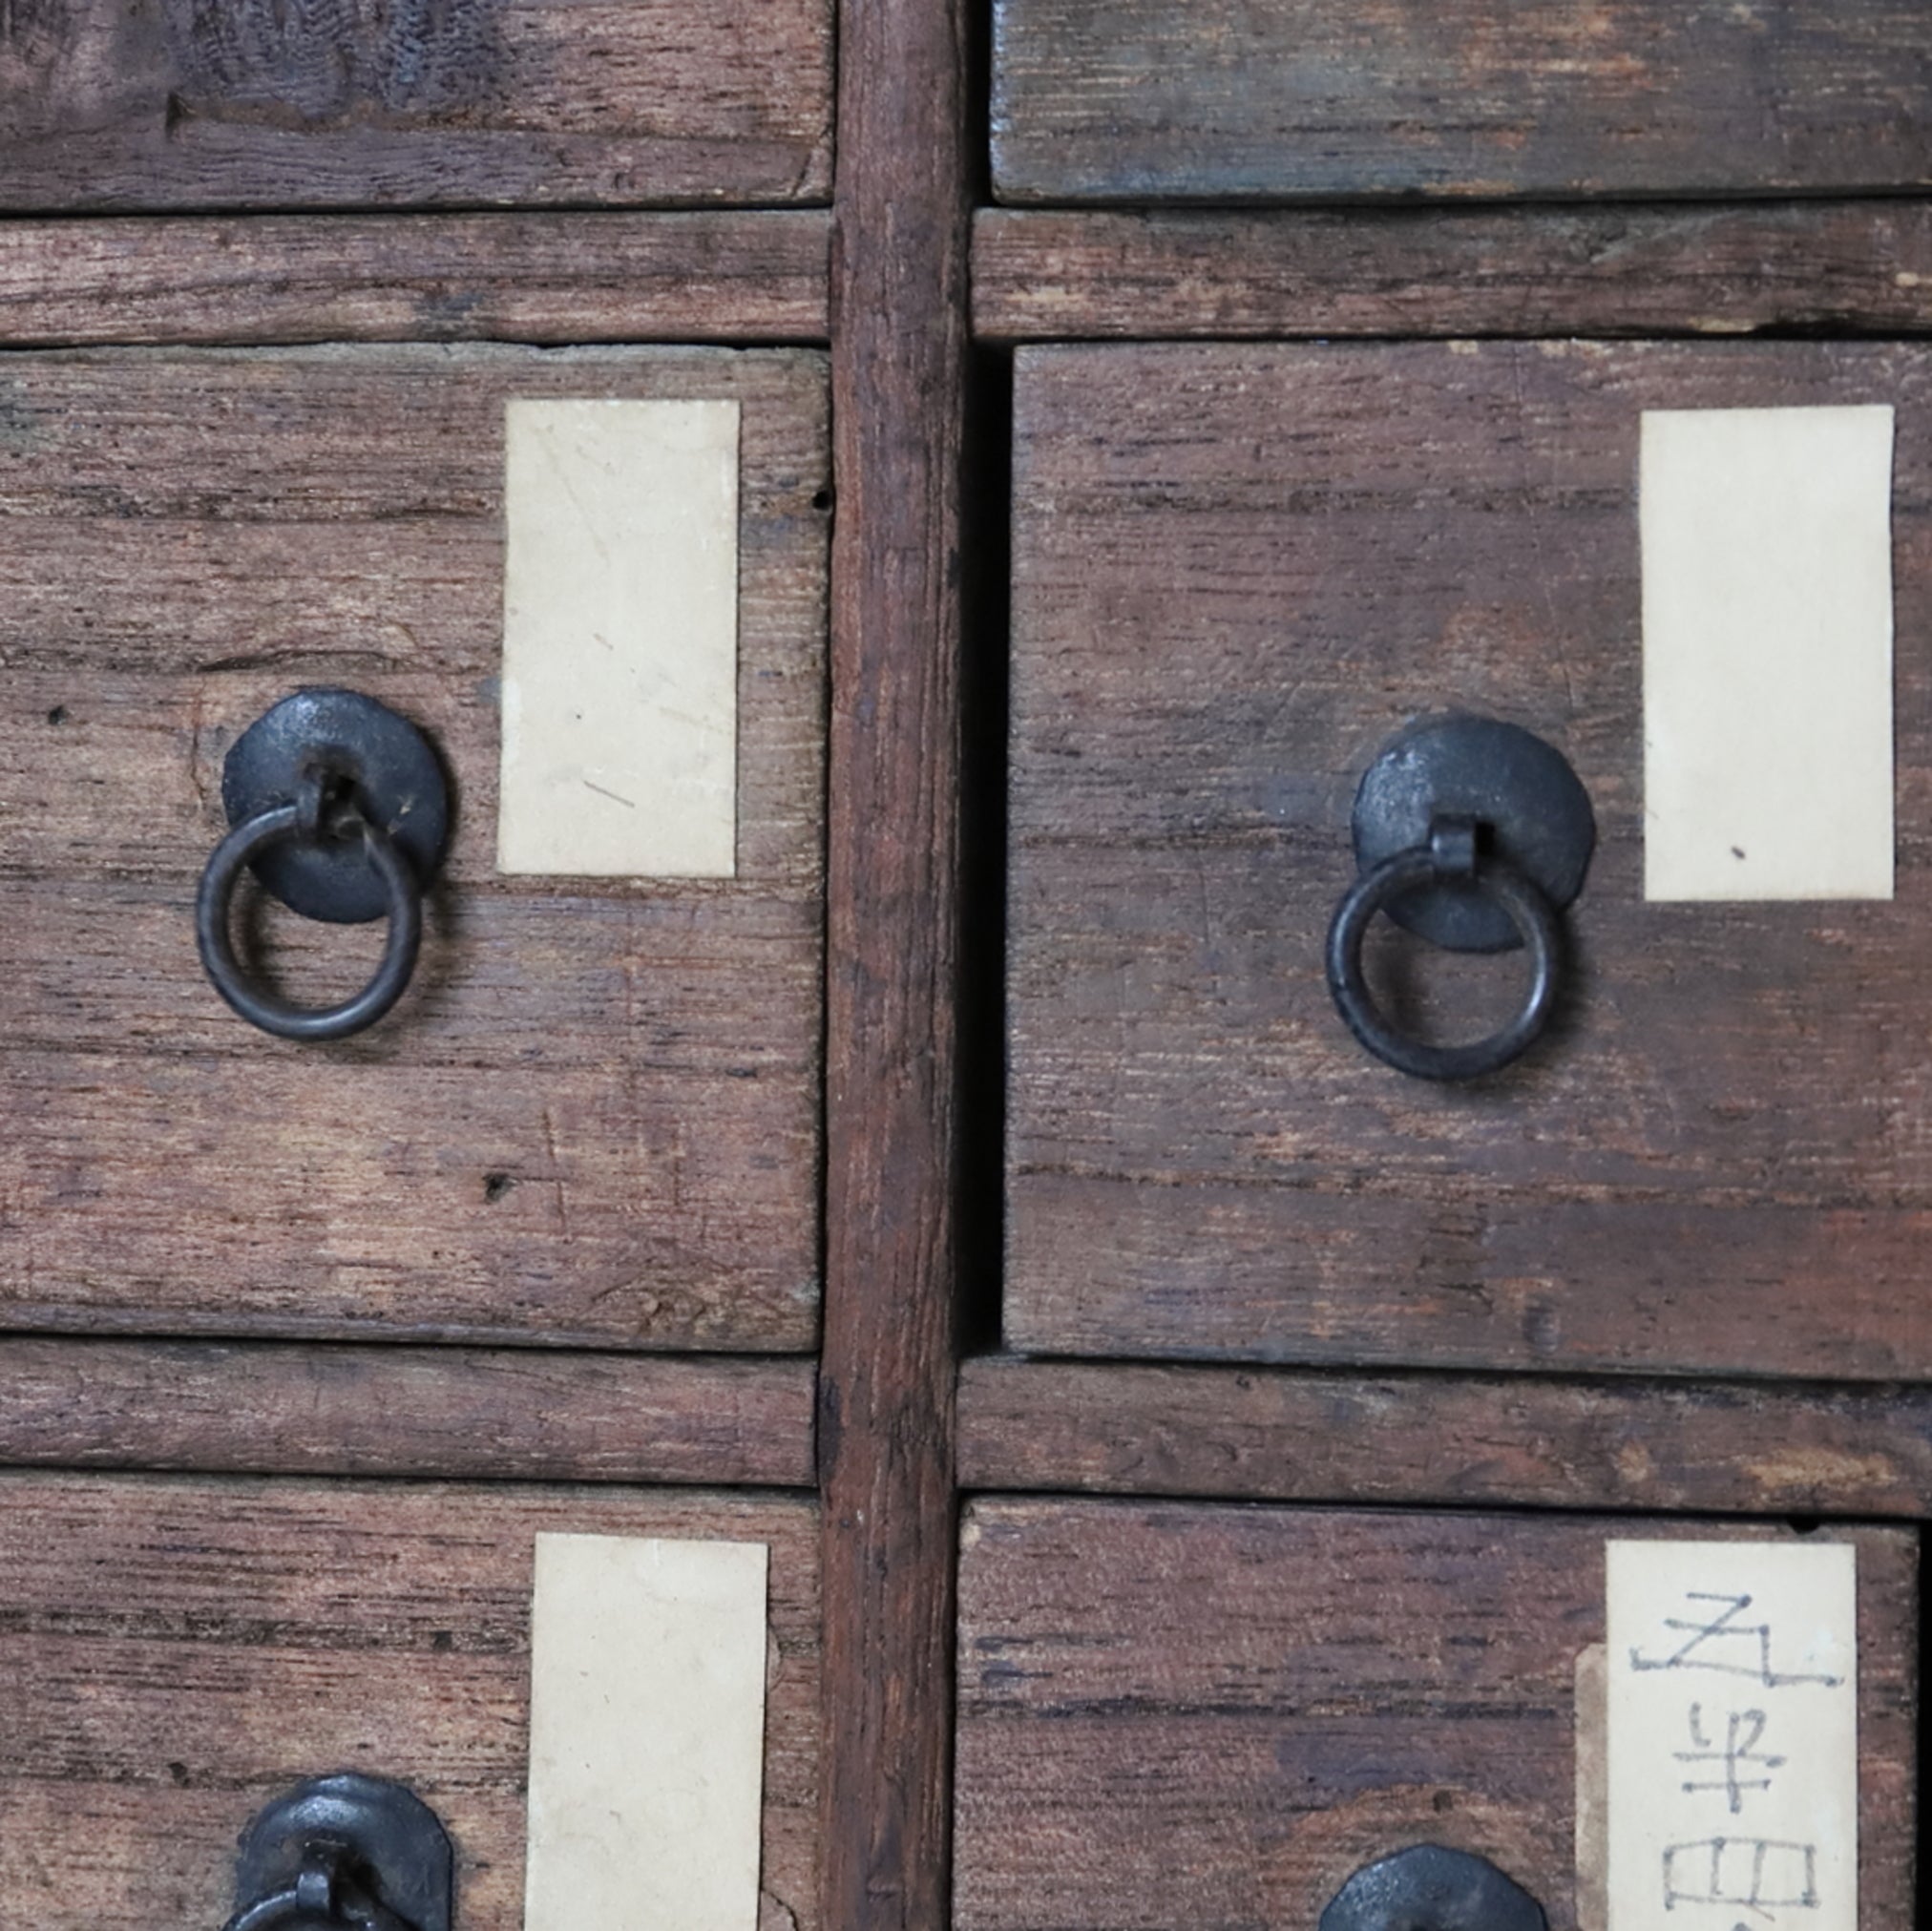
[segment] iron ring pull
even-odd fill
[[[1544,1030],[1557,1000],[1563,944],[1555,908],[1541,888],[1507,859],[1480,850],[1476,823],[1466,818],[1442,817],[1431,822],[1429,842],[1398,851],[1360,875],[1337,906],[1327,942],[1327,982],[1342,1018],[1364,1049],[1406,1075],[1441,1081],[1473,1080],[1501,1070],[1522,1056]],[[1380,1010],[1367,985],[1363,963],[1363,940],[1376,914],[1418,887],[1446,885],[1476,888],[1506,913],[1527,950],[1531,967],[1529,991],[1515,1017],[1501,1029],[1474,1042],[1446,1046],[1428,1043],[1397,1029]]]
[[[361,1894],[345,1882],[346,1845],[312,1843],[292,1884],[258,1900],[231,1919],[225,1931],[414,1931],[414,1927],[374,1899]]]
[[[243,1833],[236,1876],[236,1906],[225,1931],[452,1931],[452,1855],[450,1840],[435,1814],[407,1787],[389,1780],[349,1772],[310,1779],[267,1804]]]
[[[371,1026],[392,1008],[410,983],[419,952],[422,929],[422,891],[411,865],[388,833],[350,804],[331,825],[324,803],[328,787],[318,773],[298,802],[264,810],[236,826],[214,850],[201,878],[197,906],[197,938],[201,962],[218,993],[235,1012],[263,1031],[287,1039],[313,1042],[347,1038]],[[382,958],[370,980],[350,998],[325,1008],[304,1007],[285,1000],[252,978],[235,954],[230,928],[234,892],[243,871],[258,855],[288,840],[321,841],[357,831],[387,894],[388,934]]]
[[[271,1035],[302,1042],[344,1039],[372,1025],[394,1006],[410,981],[422,940],[424,894],[441,866],[450,831],[450,788],[433,745],[410,722],[365,693],[311,686],[283,699],[234,741],[223,765],[221,794],[230,828],[206,863],[197,900],[197,942],[203,968],[221,997],[238,1015]],[[235,892],[244,870],[253,871],[266,892],[302,916],[338,925],[388,919],[385,950],[373,976],[355,996],[326,1008],[297,1005],[260,982],[237,956],[231,931]]]
[[[1420,1842],[1356,1870],[1323,1910],[1316,1931],[1547,1931],[1547,1920],[1538,1901],[1493,1863],[1474,1853]]]

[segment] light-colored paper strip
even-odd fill
[[[1733,1931],[1740,1923],[1761,1931],[1858,1931],[1858,1808],[1856,1550],[1849,1543],[1617,1542],[1606,1544],[1608,1709],[1608,1931]]]
[[[536,1543],[525,1931],[756,1931],[759,1910],[767,1550],[764,1544],[542,1534]]]
[[[1577,1931],[1607,1931],[1607,1735],[1608,1707],[1607,1654],[1605,1645],[1593,1644],[1579,1652],[1574,1669],[1575,1703],[1575,1911]]]
[[[735,872],[739,404],[729,401],[512,399],[506,408],[506,550],[498,869],[502,873],[651,877],[731,875]]]
[[[1877,406],[1646,412],[1642,418],[1640,494],[1645,724],[1645,895],[1657,900],[1850,899],[1892,897],[1894,858],[1891,535],[1892,409]]]

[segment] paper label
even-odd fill
[[[506,564],[497,870],[508,874],[730,877],[735,872],[739,404],[729,401],[512,399],[506,408]]]
[[[757,1931],[766,1632],[766,1548],[763,1544],[541,1534],[536,1540],[525,1931]]]
[[[1610,1542],[1606,1546],[1608,1710],[1608,1931],[1858,1931],[1858,1795],[1855,1548],[1850,1543],[1736,1542]]]
[[[1647,412],[1642,416],[1640,493],[1645,726],[1645,896],[1662,900],[1848,899],[1893,896],[1892,544],[1890,535],[1893,409],[1878,406]]]

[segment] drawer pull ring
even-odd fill
[[[1414,1845],[1355,1871],[1322,1913],[1316,1931],[1546,1931],[1546,1918],[1538,1902],[1497,1867],[1476,1855],[1433,1844]]]
[[[221,796],[232,829],[209,858],[197,897],[197,938],[202,964],[216,989],[232,1009],[262,1030],[284,1039],[316,1041],[346,1038],[373,1024],[392,1007],[409,984],[420,947],[424,890],[440,867],[449,834],[449,789],[434,749],[414,726],[371,698],[345,690],[308,689],[283,700],[238,739],[224,764]],[[231,931],[234,893],[244,868],[273,895],[303,916],[333,923],[361,923],[388,915],[385,951],[373,976],[354,997],[326,1009],[296,1005],[261,984],[238,958]]]
[[[258,1813],[243,1835],[237,1871],[237,1908],[225,1931],[450,1931],[452,1859],[449,1839],[433,1812],[403,1785],[356,1774],[344,1774],[305,1781]]]
[[[1544,1030],[1556,1003],[1564,955],[1559,914],[1579,894],[1594,846],[1595,824],[1587,793],[1560,752],[1523,729],[1493,720],[1460,715],[1423,720],[1392,739],[1363,776],[1352,824],[1359,875],[1337,906],[1327,939],[1327,978],[1336,1007],[1358,1042],[1382,1061],[1414,1078],[1467,1081],[1499,1071],[1521,1056]],[[1528,949],[1530,987],[1515,1017],[1497,1032],[1466,1044],[1438,1045],[1404,1033],[1378,1006],[1366,981],[1362,945],[1377,912],[1432,942],[1461,953]]]

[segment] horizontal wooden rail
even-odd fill
[[[1815,203],[1324,211],[1111,213],[982,211],[975,221],[973,310],[976,334],[988,341],[1107,338],[1389,336],[1724,335],[1780,330],[1915,335],[1932,330],[1932,204],[1877,199]]]
[[[812,1361],[802,1358],[633,1355],[563,1352],[310,1344],[214,1344],[68,1338],[0,1338],[0,1464],[204,1472],[808,1486],[815,1480]]]
[[[495,214],[443,216],[294,216],[29,220],[0,223],[0,346],[287,344],[327,341],[502,340],[544,344],[640,341],[818,342],[829,336],[829,211]]]
[[[977,1490],[1059,1490],[1402,1505],[1434,1504],[1897,1517],[1922,1514],[1932,1502],[1932,1388],[1554,1379],[1541,1377],[1073,1363],[986,1356],[964,1364],[957,1399],[960,1484]]]

